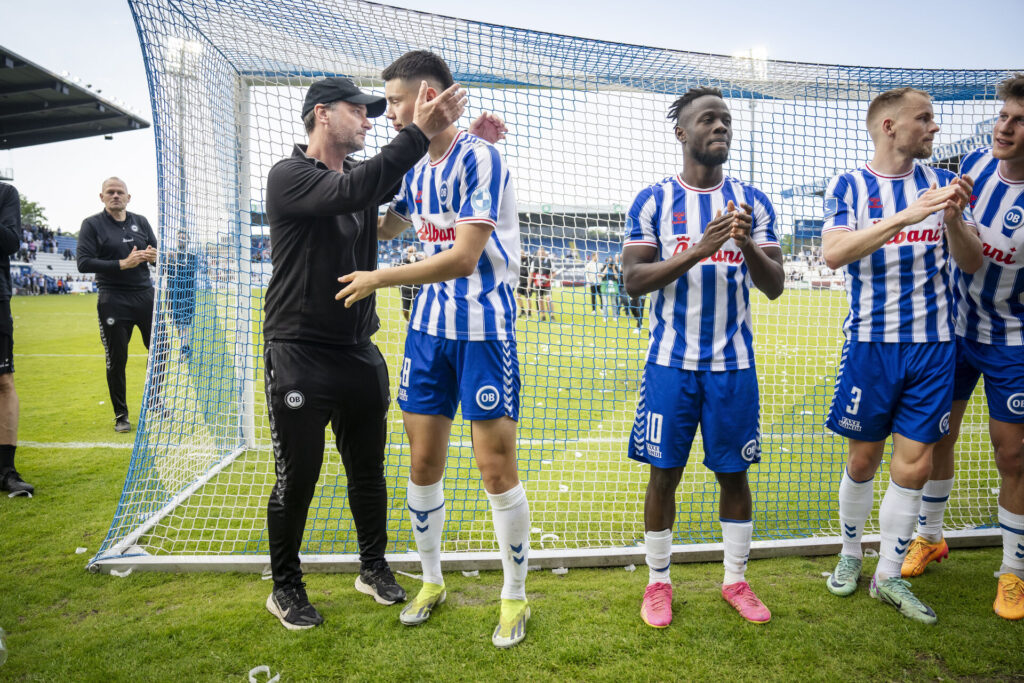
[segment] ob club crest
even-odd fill
[[[758,462],[760,459],[760,447],[757,439],[751,439],[741,448],[741,455],[746,462]]]
[[[483,410],[493,410],[498,404],[500,399],[500,395],[496,387],[492,385],[486,385],[479,388],[475,396],[476,404]]]
[[[1007,210],[1003,217],[1003,227],[1008,230],[1012,231],[1024,225],[1024,210],[1020,207],[1015,206]]]
[[[1012,413],[1016,415],[1024,415],[1024,392],[1018,392],[1007,398],[1007,409]]]

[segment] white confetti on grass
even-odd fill
[[[394,574],[395,573],[416,580],[422,581],[422,574],[417,574],[411,573],[400,570],[395,570]]]
[[[248,679],[249,683],[260,683],[258,676],[261,675],[266,675],[267,679],[264,683],[279,683],[281,674],[279,673],[271,677],[270,667],[265,665],[261,665],[251,669],[248,673]]]

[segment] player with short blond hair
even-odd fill
[[[974,272],[981,264],[981,245],[976,234],[961,216],[969,198],[970,180],[917,162],[931,156],[933,138],[939,129],[928,94],[908,87],[879,94],[868,108],[867,126],[875,147],[873,159],[860,168],[834,177],[825,192],[822,252],[829,268],[844,268],[850,311],[844,324],[846,339],[827,427],[849,441],[849,455],[838,493],[843,546],[837,567],[827,581],[829,591],[842,597],[855,592],[862,564],[861,536],[873,504],[873,478],[880,464],[886,439],[892,433],[894,443],[889,486],[878,513],[881,536],[880,559],[870,586],[870,595],[897,608],[906,617],[924,623],[935,623],[936,613],[911,592],[909,583],[900,578],[900,567],[910,542],[923,487],[930,471],[933,445],[948,431],[954,359],[949,261],[951,256],[964,272]]]

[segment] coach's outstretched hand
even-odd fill
[[[338,278],[339,283],[348,284],[335,295],[335,300],[343,300],[345,308],[350,308],[356,302],[369,296],[380,286],[377,280],[377,271],[355,271]]]
[[[426,81],[421,81],[420,89],[416,99],[413,122],[424,134],[428,139],[432,139],[455,122],[464,112],[468,96],[459,84],[455,83],[434,98],[428,101],[427,97],[428,85]]]
[[[470,126],[469,133],[484,140],[489,143],[494,144],[506,138],[506,134],[508,130],[505,123],[501,117],[495,114],[488,112],[483,112]]]

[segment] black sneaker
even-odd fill
[[[12,468],[0,474],[0,490],[5,491],[9,491],[8,497],[23,496],[31,497],[34,492],[34,487],[23,480],[18,472]]]
[[[289,630],[303,630],[315,627],[323,623],[323,618],[309,601],[303,583],[296,586],[291,586],[279,589],[275,588],[267,599],[266,606],[269,612],[279,619],[284,627]]]
[[[115,418],[114,431],[120,433],[126,433],[131,431],[131,424],[126,416],[124,417],[119,417]]]
[[[378,604],[389,605],[404,601],[407,597],[406,592],[397,582],[386,560],[378,560],[361,567],[359,575],[355,581],[355,588],[360,592],[372,596]]]

